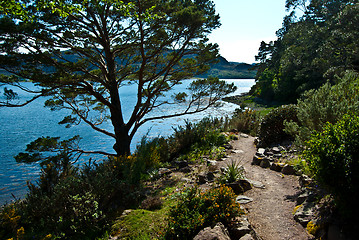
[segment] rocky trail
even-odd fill
[[[251,180],[258,182],[255,187],[245,193],[244,195],[254,200],[243,205],[247,212],[248,219],[260,239],[265,240],[303,240],[310,239],[310,236],[302,226],[293,219],[293,210],[295,207],[296,196],[300,193],[300,188],[297,176],[289,175],[283,175],[282,173],[273,171],[267,168],[263,168],[259,166],[250,164],[256,151],[254,144],[254,138],[250,136],[243,136],[239,139],[232,142],[233,149],[232,153],[226,161],[220,163],[224,166],[233,160],[240,163],[244,167],[246,177]]]

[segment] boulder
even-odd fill
[[[265,168],[271,167],[270,166],[270,162],[269,158],[263,158],[260,163],[260,167]]]
[[[287,164],[286,163],[281,171],[283,174],[288,175],[294,175],[296,172],[293,166]]]
[[[181,169],[187,167],[189,166],[187,165],[189,165],[187,161],[177,161],[175,162],[179,169]]]
[[[232,148],[234,147],[230,144],[225,144],[223,147],[228,150],[234,149]]]
[[[260,165],[262,158],[262,157],[257,156],[259,155],[254,155],[253,159],[251,164],[254,165]]]
[[[245,138],[249,138],[249,135],[242,133],[241,132],[240,137]]]
[[[224,226],[222,223],[217,223],[213,228],[209,227],[206,228],[200,231],[193,239],[194,240],[231,240],[228,231]]]
[[[274,154],[273,157],[277,158],[281,158],[282,156],[282,154],[278,153],[276,154]]]
[[[244,179],[241,179],[235,182],[226,184],[228,186],[233,190],[235,194],[238,194],[243,193],[251,189],[252,189],[252,187],[249,181]]]

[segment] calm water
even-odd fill
[[[66,139],[78,135],[82,136],[81,147],[85,150],[100,150],[109,152],[113,152],[112,147],[114,143],[113,139],[96,132],[84,124],[67,128],[57,124],[66,114],[65,110],[53,112],[48,109],[43,107],[44,103],[44,99],[38,99],[29,105],[21,108],[0,108],[0,204],[2,204],[13,199],[13,194],[16,198],[20,198],[25,195],[27,190],[26,181],[34,181],[38,178],[39,168],[38,164],[18,164],[12,157],[25,150],[27,144],[36,139],[43,136],[60,137]],[[134,138],[131,148],[133,150],[143,135],[149,133],[149,137],[166,136],[170,135],[173,131],[172,127],[184,124],[184,120],[197,121],[206,116],[212,116],[216,117],[230,115],[239,106],[225,102],[222,107],[198,114],[153,122],[149,122],[140,128]],[[124,108],[125,117],[129,115],[130,111],[135,99],[135,90],[133,86],[127,86],[121,90],[121,95]],[[236,79],[238,80],[225,80],[230,83],[234,83],[238,88],[234,95],[249,91],[254,82],[252,79],[248,80]],[[187,80],[182,85],[177,87],[174,91],[183,91],[191,81]],[[171,107],[158,110],[157,113],[162,111],[167,113],[178,110]],[[17,91],[21,100],[24,100],[30,97],[28,94]],[[108,122],[101,127],[111,131],[111,125]],[[0,92],[2,98],[3,90],[1,87]]]

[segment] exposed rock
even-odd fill
[[[230,233],[231,239],[240,239],[247,234],[250,234],[252,231],[251,226],[247,219],[248,218],[241,218],[239,222],[238,220],[237,223],[230,229]]]
[[[247,234],[245,235],[238,240],[254,240],[254,239],[251,234]]]
[[[286,163],[281,171],[283,174],[288,175],[294,175],[296,172],[293,166],[287,164]]]
[[[213,165],[217,165],[217,161],[213,160],[208,160],[207,158],[207,164],[208,166]]]
[[[171,174],[172,172],[170,169],[166,168],[159,168],[159,172],[158,170],[159,175],[161,175],[162,176]]]
[[[203,173],[202,173],[198,175],[198,180],[199,184],[203,184],[207,182],[207,175]]]
[[[218,170],[220,170],[218,165],[210,165],[208,168],[209,171],[215,173],[220,171]]]
[[[241,132],[240,137],[244,138],[248,138],[249,136],[246,134],[242,133]]]
[[[285,163],[272,163],[271,167],[269,168],[272,170],[279,172],[281,172],[283,168],[285,165]]]
[[[265,151],[267,151],[263,148],[259,148],[257,151],[257,154],[260,156],[264,156],[265,155]]]
[[[248,197],[244,195],[238,195],[236,199],[236,203],[237,202],[241,204],[245,204],[249,203],[253,201],[253,199]]]
[[[257,156],[259,155],[254,155],[252,162],[252,165],[260,165],[261,161],[262,161],[262,157]]]
[[[186,173],[190,173],[192,170],[193,169],[189,166],[185,167],[182,168],[178,170],[181,172]]]
[[[304,227],[306,227],[308,223],[311,219],[314,219],[316,207],[316,204],[313,202],[308,202],[306,201],[301,205],[299,207],[294,214],[294,219],[298,222]]]
[[[260,141],[258,137],[255,137],[254,139],[254,143],[255,145],[259,144],[259,140]]]
[[[260,167],[265,168],[271,167],[270,166],[270,162],[269,158],[264,158],[261,160]]]
[[[311,178],[305,175],[301,175],[299,179],[299,183],[301,187],[306,187],[310,185],[313,181]]]
[[[264,153],[268,156],[273,156],[274,154],[274,153],[269,151],[269,152]]]
[[[224,148],[228,150],[233,149],[233,146],[229,144],[227,144],[223,146]]]
[[[282,154],[278,153],[279,154],[274,154],[273,157],[277,158],[281,158],[282,156]]]
[[[306,192],[301,193],[298,197],[297,200],[296,204],[297,202],[297,205],[301,205],[302,204],[308,199],[309,193],[305,191]]]
[[[200,231],[193,239],[194,240],[231,240],[231,238],[229,236],[228,230],[224,227],[222,223],[217,223],[214,228],[212,228],[208,227]]]
[[[278,148],[280,147],[273,147],[272,150],[274,154],[278,154],[282,151]]]
[[[261,182],[252,180],[251,179],[247,179],[252,186],[256,188],[258,188],[265,189],[265,185]]]
[[[249,190],[252,189],[251,185],[248,180],[242,179],[239,180],[235,182],[226,184],[227,186],[231,187],[235,194],[239,194]]]

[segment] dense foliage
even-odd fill
[[[260,65],[258,71],[256,79],[256,85],[251,89],[252,93],[268,101],[277,100],[284,102],[294,102],[307,90],[318,88],[328,80],[333,84],[335,81],[335,75],[342,75],[347,70],[359,71],[359,30],[358,26],[359,18],[359,3],[355,0],[312,0],[308,1],[296,0],[287,0],[287,10],[294,10],[283,20],[283,27],[277,31],[278,40],[268,43],[262,42],[256,59],[260,61]],[[303,10],[303,14],[298,20],[295,16],[295,11]]]
[[[167,239],[192,239],[200,230],[204,228],[220,222],[227,226],[233,219],[241,214],[239,203],[236,202],[236,197],[231,188],[224,186],[217,188],[211,189],[205,192],[200,192],[198,188],[193,188],[189,189],[181,196],[177,205],[171,209],[169,216],[169,221],[167,231],[165,237]]]
[[[358,210],[356,206],[357,199],[354,197],[359,191],[359,117],[356,115],[345,115],[335,124],[328,123],[324,126],[322,131],[315,133],[307,144],[307,148],[305,152],[310,167],[313,172],[316,179],[332,193],[338,205],[339,209],[342,209],[345,215],[350,217],[357,218]]]
[[[304,146],[305,141],[309,141],[311,134],[315,131],[321,131],[326,123],[329,122],[334,124],[345,114],[351,113],[359,111],[359,79],[358,74],[351,72],[347,72],[343,78],[337,79],[338,83],[334,85],[327,83],[318,89],[308,91],[303,94],[302,98],[298,100],[297,109],[298,122],[289,122],[285,123],[287,132],[296,138],[296,146]]]
[[[285,127],[284,125],[285,121],[291,121],[298,122],[297,115],[297,107],[294,105],[284,105],[274,109],[264,116],[260,124],[258,136],[261,142],[261,145],[266,146],[273,144],[279,144],[286,140],[290,140],[293,138],[289,134],[284,131]]]
[[[0,212],[0,238],[15,238],[20,234],[22,239],[42,239],[47,236],[49,240],[53,238],[70,239],[94,239],[104,233],[116,216],[117,212],[124,208],[137,208],[144,196],[142,185],[143,181],[155,176],[156,170],[163,165],[167,165],[181,155],[193,151],[198,151],[202,153],[208,153],[228,142],[228,139],[220,131],[223,122],[217,119],[206,118],[196,124],[187,122],[185,126],[178,127],[173,135],[167,138],[160,137],[151,139],[144,137],[133,155],[116,157],[111,157],[99,163],[91,162],[80,168],[76,162],[83,155],[71,149],[77,145],[78,137],[67,140],[62,140],[48,137],[40,138],[29,144],[26,149],[27,153],[21,153],[16,157],[17,161],[26,162],[40,162],[42,169],[39,180],[35,183],[29,183],[29,192],[23,200],[3,207]],[[146,204],[148,208],[161,207],[161,201],[153,201]]]

